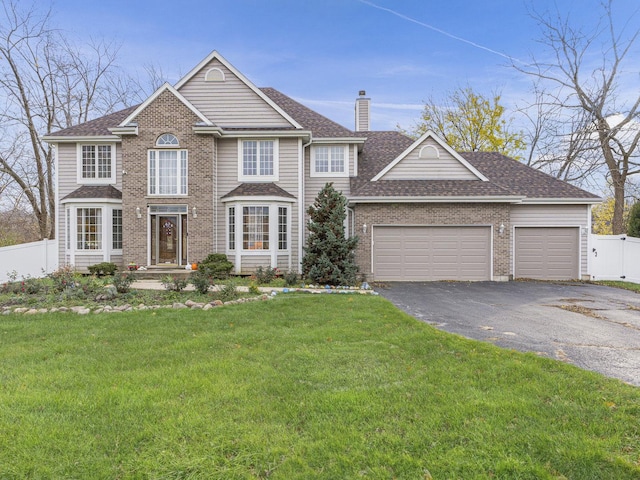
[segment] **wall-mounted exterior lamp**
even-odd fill
[[[141,210],[140,207],[136,207],[136,215],[138,219],[142,218]]]
[[[367,224],[365,224],[367,223],[363,224],[362,228],[363,234],[366,234],[367,232]]]
[[[499,227],[498,231],[500,235],[503,235],[505,231],[505,226],[502,222],[501,225]]]
[[[197,218],[197,208],[194,206],[192,209],[192,214],[193,218]]]

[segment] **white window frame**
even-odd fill
[[[123,236],[123,229],[124,225],[123,220],[123,208],[113,207],[108,209],[108,219],[110,220],[109,231],[111,232],[110,243],[110,247],[112,252],[122,252]],[[115,230],[114,218],[114,214],[116,211],[120,211],[120,220],[119,231]],[[118,234],[120,243],[120,249],[115,247],[114,237]]]
[[[99,253],[103,252],[105,237],[104,239],[105,228],[104,207],[96,206],[78,206],[75,210],[75,217],[76,221],[75,226],[75,249],[80,252]],[[90,234],[85,230],[84,213],[81,216],[80,212],[87,210],[95,210],[96,214],[94,218],[98,219],[96,231]],[[96,248],[86,248],[86,244],[96,243]],[[95,241],[89,241],[89,237],[86,235],[95,235]],[[79,223],[81,218],[83,219],[83,224]]]
[[[273,182],[279,180],[279,142],[277,138],[238,138],[238,181],[243,182]],[[258,172],[254,175],[244,174],[244,146],[245,142],[257,142],[257,166]],[[261,142],[273,142],[273,173],[269,175],[261,174],[259,170],[260,168],[260,164],[259,159],[261,147]]]
[[[311,160],[310,177],[349,177],[349,152],[348,145],[324,144],[320,145],[312,145],[311,152]],[[343,171],[332,171],[331,150],[333,148],[343,150]],[[320,149],[328,149],[328,172],[321,172],[317,171],[316,158],[317,154]]]
[[[264,255],[283,254],[291,252],[292,236],[292,226],[291,221],[292,211],[290,203],[250,201],[252,202],[236,202],[227,204],[226,211],[226,233],[225,237],[226,251],[228,254],[237,253],[244,255]],[[244,207],[268,207],[269,223],[268,237],[269,245],[269,249],[244,249],[244,235],[245,231],[244,216]],[[285,208],[287,213],[286,234],[287,249],[280,249],[280,233],[279,229],[280,223],[279,213],[281,208]],[[231,234],[230,213],[233,208],[235,224],[233,249],[231,243]]]
[[[107,185],[116,183],[116,154],[117,152],[115,143],[77,143],[77,184],[98,185]],[[100,147],[110,147],[110,176],[101,178],[97,177],[98,173],[98,165],[97,154],[95,161],[96,162],[95,167],[96,176],[92,177],[83,177],[83,147],[93,147],[97,150]]]
[[[152,197],[184,197],[188,195],[188,169],[189,163],[188,154],[188,150],[184,149],[168,149],[152,149],[148,150],[147,161],[147,194]],[[176,164],[175,168],[176,182],[175,187],[177,193],[159,193],[160,182],[159,159],[160,153],[176,152]],[[154,167],[152,170],[152,160],[154,163]],[[185,163],[183,169],[183,159]]]

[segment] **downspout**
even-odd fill
[[[305,150],[312,142],[312,132],[309,135],[309,142],[305,144],[302,144],[302,139],[299,139],[300,151],[299,157],[300,161],[299,169],[298,190],[299,203],[298,212],[299,235],[298,242],[298,273],[302,273],[302,264],[303,250],[305,226],[304,218],[305,208],[305,190],[304,185],[305,173],[304,169],[305,161]]]

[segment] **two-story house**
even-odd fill
[[[57,175],[57,226],[61,264],[71,264],[80,270],[105,260],[124,265],[130,262],[150,266],[185,266],[212,253],[226,253],[238,273],[250,273],[259,265],[299,271],[306,233],[307,209],[326,182],[330,182],[348,198],[346,233],[360,237],[357,253],[361,274],[371,280],[506,280],[513,277],[552,278],[578,278],[588,275],[586,258],[591,204],[600,201],[596,196],[495,153],[457,153],[430,131],[417,141],[393,131],[370,131],[370,100],[361,92],[355,103],[355,130],[345,128],[271,88],[258,88],[215,50],[174,86],[165,84],[141,104],[49,135],[45,139],[55,146]]]

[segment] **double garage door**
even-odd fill
[[[569,227],[515,227],[514,278],[525,278],[551,280],[567,280],[579,278],[579,228]]]
[[[376,280],[397,281],[475,280],[491,280],[491,227],[447,227],[443,226],[433,227],[409,226],[376,226],[373,230],[373,271]]]
[[[429,281],[446,280],[479,281],[491,279],[491,228],[482,226],[439,227],[408,226],[376,226],[373,230],[373,271],[375,279],[381,281]],[[516,227],[514,246],[514,277],[550,280],[578,279],[579,275],[579,229],[571,227]]]

